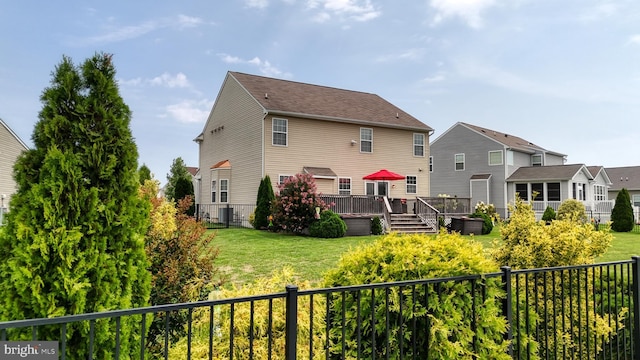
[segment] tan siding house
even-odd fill
[[[349,193],[354,195],[377,193],[378,188],[367,184],[362,177],[385,168],[408,177],[403,180],[388,182],[388,195],[393,198],[409,198],[417,196],[429,196],[429,138],[433,129],[375,94],[340,89],[232,72],[228,72],[202,132],[195,140],[199,145],[200,204],[255,204],[260,179],[269,174],[276,192],[279,179],[299,173],[307,172],[313,174],[320,192],[327,194]]]
[[[18,156],[24,151],[28,149],[27,145],[14,133],[2,119],[0,119],[0,207],[8,208],[11,196],[16,190],[16,184],[13,178],[13,166]]]

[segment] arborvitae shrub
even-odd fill
[[[400,348],[407,359],[510,359],[506,352],[508,342],[503,341],[507,326],[506,320],[501,314],[500,298],[504,295],[498,278],[477,279],[473,285],[471,281],[465,281],[398,287],[386,291],[382,289],[349,291],[331,296],[329,305],[330,333],[332,359],[351,358],[372,359],[399,358]],[[336,268],[329,271],[324,278],[324,285],[329,287],[368,284],[488,273],[498,271],[498,265],[484,256],[482,245],[456,234],[442,232],[435,236],[390,234],[382,237],[373,243],[361,246],[343,255]]]
[[[383,233],[383,229],[382,222],[379,216],[374,216],[371,221],[371,233],[374,235],[379,235]]]
[[[558,209],[557,214],[557,219],[562,220],[569,220],[582,222],[586,222],[587,218],[584,204],[578,200],[572,199],[567,199],[561,203]]]
[[[546,222],[550,222],[556,219],[556,213],[552,207],[548,206],[547,206],[543,214],[542,219],[543,220]]]
[[[614,208],[612,209],[611,218],[612,223],[611,226],[612,229],[617,232],[628,232],[632,230],[634,226],[634,218],[633,209],[630,200],[630,196],[627,189],[623,188],[616,197]]]
[[[483,218],[482,235],[483,235],[491,233],[493,229],[493,222],[491,216],[485,213],[481,212],[477,212],[472,214],[468,217],[475,218]]]
[[[254,214],[253,227],[256,229],[267,229],[269,224],[269,215],[271,215],[271,210],[275,197],[269,175],[266,175],[261,181],[258,190],[255,213]]]
[[[347,231],[347,227],[344,221],[340,217],[339,215],[330,210],[325,210],[320,214],[320,218],[309,226],[309,233],[311,237],[326,238],[336,238],[343,237]]]

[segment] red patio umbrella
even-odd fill
[[[364,180],[401,180],[405,179],[405,176],[389,171],[385,169],[383,169],[363,177]]]

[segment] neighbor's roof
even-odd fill
[[[612,191],[618,191],[624,188],[628,190],[640,190],[640,166],[630,166],[626,167],[619,167],[605,168],[605,170],[608,175],[610,179],[612,184],[609,190]]]
[[[593,179],[593,175],[588,170],[584,164],[571,164],[569,165],[535,166],[523,167],[518,168],[512,175],[507,178],[508,182],[518,181],[541,180],[571,180],[580,170],[584,171],[588,178]]]
[[[520,137],[492,130],[478,126],[462,122],[457,123],[490,138],[506,146],[506,147],[528,153],[543,152],[554,154],[560,156],[567,156],[564,154],[550,151]]]
[[[433,129],[404,111],[375,94],[341,89],[286,80],[265,77],[236,72],[229,72],[230,76],[237,80],[264,109],[271,114],[345,122],[356,123],[372,126],[378,126],[410,129],[427,132]]]
[[[186,167],[187,171],[193,176],[195,176],[197,173],[199,169],[197,168],[199,167]]]

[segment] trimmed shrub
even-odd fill
[[[379,216],[374,216],[371,221],[371,233],[374,235],[379,235],[383,233],[383,229],[382,222]]]
[[[340,217],[339,215],[330,210],[325,210],[320,215],[320,219],[312,223],[309,227],[309,232],[312,237],[325,238],[336,238],[343,237],[347,231],[347,227],[344,221]]]
[[[567,220],[583,222],[587,222],[587,218],[584,204],[578,200],[572,199],[568,199],[563,201],[559,207],[557,213],[557,219],[562,220]]]
[[[506,320],[501,314],[500,299],[503,295],[499,278],[478,279],[475,283],[465,281],[415,285],[381,290],[369,290],[349,291],[331,296],[329,306],[331,359],[354,358],[370,359],[399,358],[401,348],[405,358],[429,359],[510,359],[506,352],[508,344],[503,338],[507,328]],[[382,237],[372,244],[363,245],[343,255],[335,269],[329,271],[324,278],[325,286],[330,287],[479,274],[498,271],[498,266],[483,255],[482,245],[456,234],[441,232],[436,236],[391,234]]]
[[[617,194],[615,204],[612,210],[611,217],[612,222],[611,227],[614,231],[619,232],[628,232],[632,230],[634,226],[634,218],[633,209],[631,205],[630,196],[627,190],[624,188]]]
[[[269,217],[271,214],[271,208],[275,197],[271,181],[269,175],[266,175],[261,181],[259,187],[257,197],[256,207],[254,215],[254,219],[252,224],[255,229],[267,229],[269,225]]]
[[[547,206],[543,214],[542,219],[543,220],[548,223],[556,219],[556,213],[554,209],[552,207],[548,206]]]
[[[481,212],[477,212],[470,215],[469,216],[469,217],[474,218],[483,218],[482,235],[483,235],[491,233],[493,229],[493,222],[491,216],[485,213]]]

